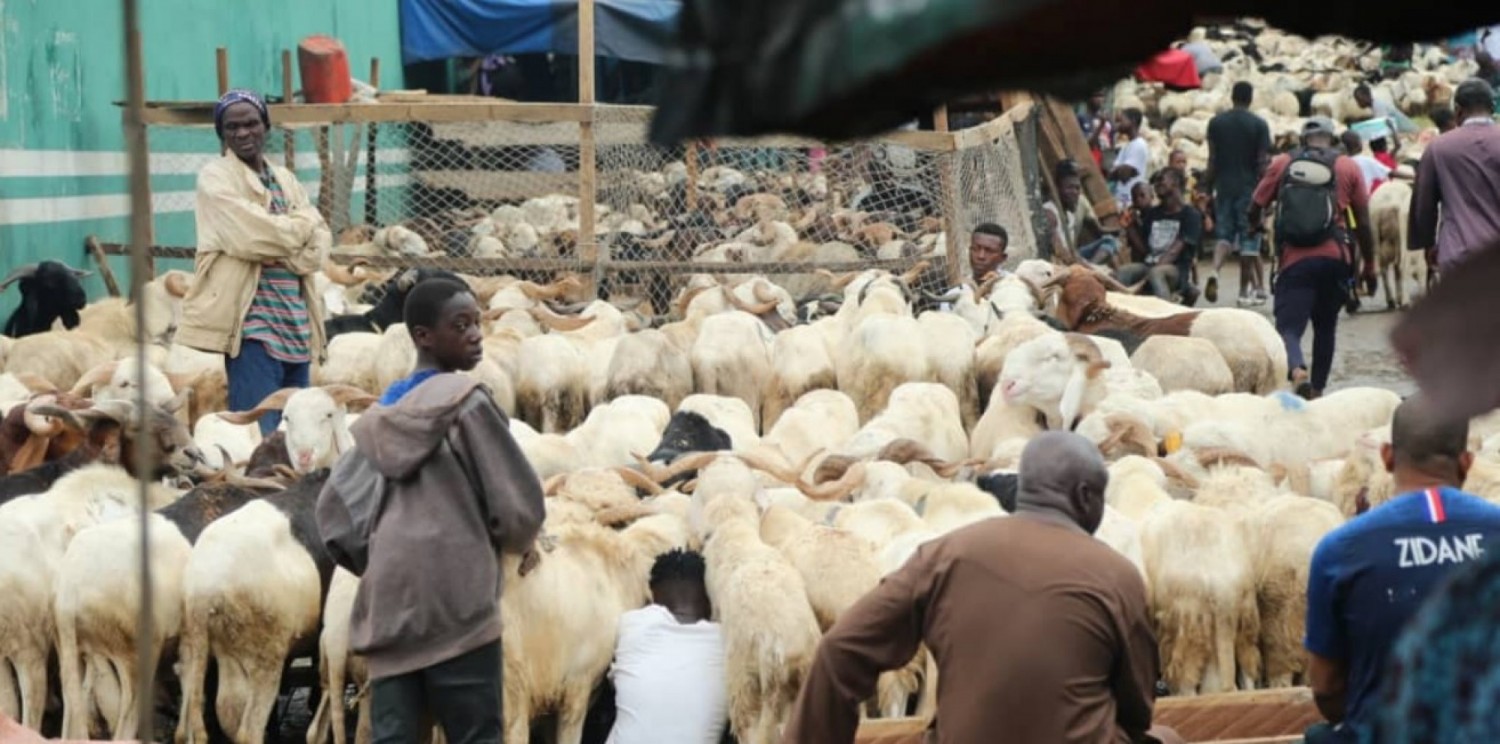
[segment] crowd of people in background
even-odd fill
[[[1420,125],[1360,84],[1352,96],[1374,115],[1339,133],[1334,122],[1324,117],[1308,118],[1299,143],[1288,152],[1274,153],[1267,122],[1250,110],[1255,90],[1243,80],[1232,87],[1231,108],[1214,116],[1207,125],[1208,164],[1201,172],[1189,172],[1185,153],[1173,151],[1166,167],[1153,171],[1143,131],[1145,113],[1133,107],[1111,112],[1104,92],[1091,96],[1077,111],[1078,124],[1119,211],[1118,225],[1103,226],[1083,194],[1081,165],[1069,160],[1058,163],[1052,178],[1056,194],[1044,206],[1051,233],[1044,242],[1059,261],[1088,263],[1109,271],[1126,288],[1192,307],[1201,299],[1218,304],[1221,268],[1232,254],[1240,264],[1236,306],[1250,309],[1271,303],[1277,329],[1286,344],[1294,389],[1308,399],[1319,397],[1328,383],[1340,310],[1357,313],[1361,285],[1366,296],[1378,290],[1378,267],[1368,206],[1371,195],[1394,179],[1406,178],[1413,188],[1408,249],[1425,251],[1432,275],[1450,271],[1467,246],[1479,246],[1500,235],[1500,130],[1494,126],[1496,67],[1490,45],[1500,47],[1500,31],[1484,29],[1464,49],[1479,62],[1479,74],[1456,88],[1453,107],[1436,109],[1430,115],[1435,138],[1418,164],[1400,164],[1400,136],[1421,131]],[[1315,333],[1310,364],[1305,361],[1300,343],[1309,323]],[[1402,49],[1391,48],[1395,73],[1399,73]],[[1296,218],[1310,223],[1291,236]],[[1203,257],[1211,257],[1205,272],[1198,264]]]

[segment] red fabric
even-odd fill
[[[1372,154],[1375,160],[1389,168],[1395,170],[1398,166],[1397,161],[1391,153],[1387,152],[1377,152]]]
[[[1139,66],[1134,73],[1136,77],[1145,82],[1160,82],[1173,87],[1191,89],[1201,88],[1201,83],[1193,56],[1190,53],[1177,49],[1162,52]]]

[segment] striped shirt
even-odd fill
[[[243,339],[260,341],[271,358],[288,363],[307,363],[311,358],[309,339],[309,313],[302,289],[300,277],[279,263],[269,263],[262,266],[256,289],[243,326]],[[266,167],[259,175],[262,182],[271,195],[269,210],[272,214],[284,214],[289,210],[285,194],[270,169]]]

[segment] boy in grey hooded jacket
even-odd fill
[[[351,649],[365,657],[372,682],[372,729],[375,743],[420,741],[433,721],[442,727],[450,744],[501,741],[501,626],[498,601],[503,578],[501,554],[530,556],[544,516],[543,494],[538,478],[509,432],[507,419],[485,389],[458,371],[472,369],[482,358],[479,308],[467,285],[451,279],[432,279],[416,285],[405,302],[404,319],[419,353],[415,373],[396,383],[351,428],[356,446],[386,479],[388,491],[369,538],[369,555],[351,617]]]

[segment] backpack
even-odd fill
[[[1316,248],[1337,235],[1338,204],[1335,165],[1338,155],[1337,150],[1321,148],[1303,148],[1292,153],[1279,186],[1274,224],[1278,243],[1291,248]]]
[[[370,535],[383,508],[388,491],[386,480],[368,458],[354,447],[339,457],[316,502],[315,515],[320,534],[326,548],[336,564],[361,577],[368,564]]]
[[[357,447],[344,452],[336,462],[326,483],[319,495],[315,507],[315,518],[324,545],[336,564],[357,576],[362,576],[368,565],[370,537],[382,511],[388,494],[387,481],[370,460]],[[434,455],[446,454],[457,460],[471,488],[477,495],[481,481],[452,445],[450,435],[444,437]],[[484,499],[479,501],[487,525],[490,519]]]

